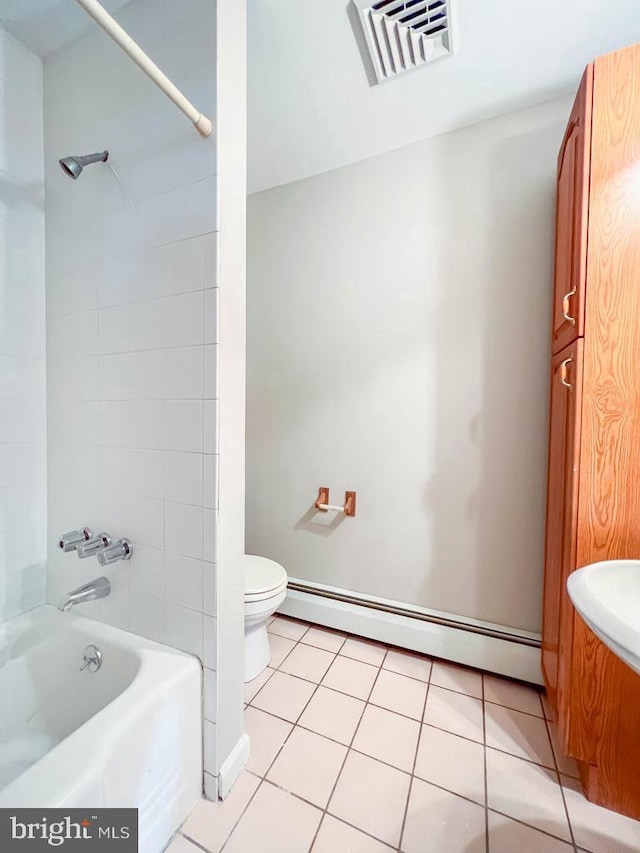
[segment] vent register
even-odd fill
[[[452,5],[454,0],[380,0],[374,3],[369,0],[353,0],[359,13],[378,82],[382,82],[400,74],[454,53],[456,48]]]

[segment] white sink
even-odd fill
[[[578,612],[590,628],[611,650],[634,670],[640,674],[640,560],[616,560],[596,563],[573,572],[568,578],[567,586],[570,597]]]

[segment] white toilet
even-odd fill
[[[245,588],[245,682],[251,681],[265,669],[271,657],[266,621],[278,608],[286,598],[287,573],[281,565],[267,558],[246,554],[244,566]]]

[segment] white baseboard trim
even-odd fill
[[[219,799],[225,799],[244,768],[249,758],[250,740],[248,735],[244,733],[220,768],[218,779],[218,795]]]
[[[204,798],[213,802],[218,802],[218,777],[205,771],[204,772]]]
[[[514,638],[490,636],[461,628],[449,626],[375,609],[352,602],[345,602],[298,590],[288,590],[287,597],[278,612],[287,615],[425,654],[538,685],[543,684],[539,648],[519,642]],[[497,630],[508,631],[500,626],[494,626]]]

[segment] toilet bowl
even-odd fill
[[[245,586],[245,682],[252,680],[264,670],[269,663],[271,655],[266,621],[277,610],[286,597],[287,577],[285,569],[279,564],[267,558],[246,554],[244,566]]]

